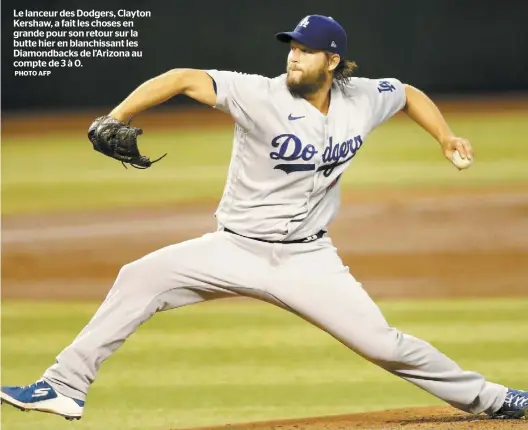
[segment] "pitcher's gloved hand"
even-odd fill
[[[142,134],[142,130],[127,124],[123,124],[111,116],[103,116],[95,119],[89,128],[88,133],[88,138],[92,142],[94,150],[122,162],[125,169],[127,163],[136,168],[141,169],[149,168],[152,164],[160,160],[168,154],[165,154],[155,160],[151,161],[149,157],[140,154],[137,143],[137,137]]]

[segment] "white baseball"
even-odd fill
[[[452,159],[451,160],[454,165],[458,168],[461,169],[465,169],[469,167],[470,167],[473,162],[473,158],[463,158],[457,150],[455,150],[452,155]]]

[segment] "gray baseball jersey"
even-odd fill
[[[232,154],[226,186],[216,216],[220,227],[226,227],[243,235],[271,240],[289,240],[307,237],[327,228],[339,208],[339,178],[348,167],[372,130],[400,110],[405,104],[405,88],[398,79],[379,79],[353,78],[344,86],[333,85],[328,115],[324,115],[307,101],[302,98],[292,96],[287,87],[285,74],[272,79],[261,76],[209,69],[208,74],[215,80],[217,88],[217,108],[231,115],[236,122]]]

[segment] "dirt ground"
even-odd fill
[[[432,191],[378,191],[374,194],[365,190],[347,193],[338,216],[330,228],[330,234],[344,262],[374,298],[415,297],[450,297],[455,296],[482,297],[527,295],[528,272],[528,190],[511,189],[478,191],[457,189],[436,194]],[[180,206],[115,212],[71,213],[44,215],[3,217],[2,252],[2,298],[70,298],[102,299],[121,266],[163,246],[192,238],[216,229],[214,214],[215,205],[207,206]]]
[[[447,407],[429,407],[409,408],[368,413],[361,413],[349,415],[310,418],[298,420],[286,420],[271,422],[252,423],[214,427],[208,427],[196,428],[187,430],[305,430],[325,430],[374,429],[378,430],[439,429],[519,429],[528,427],[526,420],[493,420],[484,415],[475,416],[463,413],[453,408]]]
[[[329,230],[343,260],[350,268],[351,272],[374,298],[497,297],[528,295],[528,186],[518,188],[475,190],[422,190],[350,191],[344,196],[341,211]],[[2,222],[2,298],[53,299],[102,299],[110,287],[121,266],[163,246],[193,238],[215,229],[214,204],[208,205],[170,206],[126,211],[69,213],[46,215],[4,216]],[[434,407],[388,411],[356,415],[215,428],[248,429],[381,429],[528,428],[527,421],[506,421],[486,420],[459,414],[454,409]],[[2,132],[15,133],[16,120],[7,118]],[[196,121],[191,114],[189,121]]]

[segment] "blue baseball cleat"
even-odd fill
[[[506,398],[501,408],[496,412],[493,415],[494,418],[510,419],[520,419],[524,417],[528,417],[528,392],[510,389],[508,389],[507,393]]]
[[[2,386],[0,394],[1,403],[7,403],[22,411],[37,411],[55,414],[62,416],[68,420],[81,419],[83,412],[84,402],[80,400],[74,399],[63,395],[54,390],[47,382],[40,380],[30,385],[22,387],[18,386]]]

